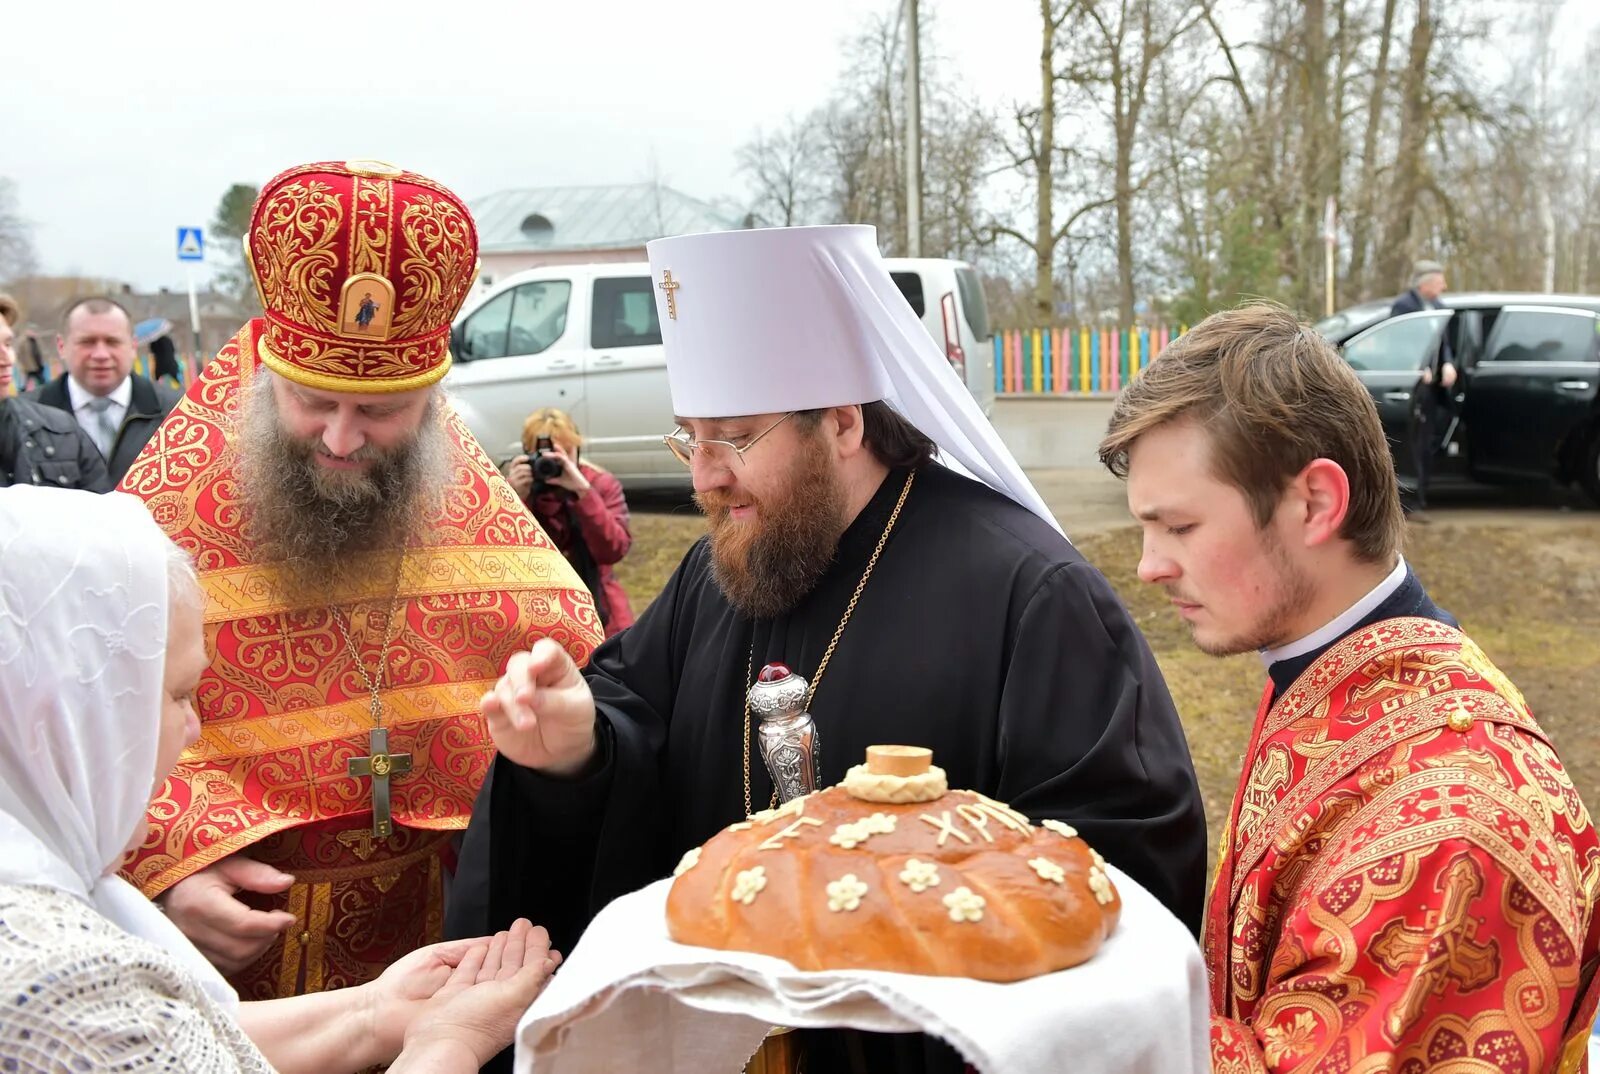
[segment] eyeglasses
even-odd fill
[[[692,466],[695,455],[699,454],[713,465],[730,468],[733,462],[743,463],[744,455],[771,432],[793,416],[795,412],[788,412],[741,447],[725,440],[700,440],[686,434],[680,425],[671,433],[663,436],[663,441],[676,458],[686,466]]]

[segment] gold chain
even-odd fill
[[[330,615],[339,627],[346,650],[372,695],[369,710],[375,726],[383,726],[381,694],[388,665],[389,653],[397,620],[396,611],[399,603],[405,548],[399,554],[382,646],[380,650],[376,678],[368,672],[353,643],[351,628],[346,622],[337,606],[330,606]]]
[[[806,695],[805,706],[808,710],[830,661],[901,512],[916,475],[914,470],[909,473],[891,515],[819,664]],[[745,815],[752,813],[751,789],[750,706],[749,694],[753,681],[755,643],[753,637],[747,667],[743,731],[743,770]],[[777,791],[774,787],[770,809],[777,806]]]

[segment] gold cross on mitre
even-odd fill
[[[677,317],[676,299],[675,292],[681,285],[678,281],[674,280],[670,269],[663,271],[663,280],[658,286],[665,291],[668,305],[668,314],[670,319],[675,321]]]
[[[348,763],[348,774],[352,777],[371,777],[373,816],[372,834],[375,838],[386,839],[393,831],[390,803],[390,777],[406,774],[412,770],[412,759],[410,753],[392,754],[387,752],[388,729],[380,726],[372,728],[369,735],[369,756],[351,758]]]

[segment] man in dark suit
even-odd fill
[[[1426,523],[1427,492],[1434,458],[1443,445],[1443,438],[1455,409],[1453,390],[1457,379],[1457,370],[1447,331],[1441,334],[1439,346],[1422,370],[1411,392],[1410,431],[1415,474],[1415,490],[1408,507],[1408,516],[1413,522]],[[1414,264],[1412,287],[1396,299],[1391,308],[1391,316],[1442,308],[1439,297],[1446,289],[1444,269],[1439,262],[1423,260]]]
[[[14,373],[14,326],[21,318],[20,306],[8,295],[0,294],[0,487],[24,484],[103,492],[111,488],[103,458],[72,417],[23,398],[10,396]]]
[[[28,396],[40,404],[70,413],[105,457],[113,486],[119,482],[182,393],[132,372],[135,350],[131,317],[126,309],[111,298],[98,297],[79,300],[66,310],[56,344],[69,371]]]

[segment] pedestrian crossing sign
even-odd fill
[[[180,261],[203,261],[204,255],[203,230],[197,227],[178,227],[177,232],[177,256]]]

